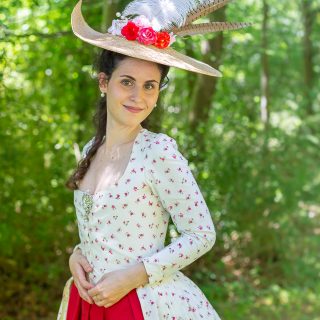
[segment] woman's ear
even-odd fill
[[[103,72],[99,72],[97,76],[99,84],[100,91],[106,93],[107,88],[107,84],[108,82],[106,74]]]

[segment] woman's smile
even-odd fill
[[[138,113],[144,110],[141,108],[130,106],[124,105],[124,106],[126,109],[127,110],[132,113]]]
[[[136,128],[151,113],[158,99],[159,93],[159,86],[161,79],[161,72],[157,64],[152,62],[131,58],[126,58],[121,61],[113,72],[111,77],[106,82],[104,88],[107,98],[106,103],[108,114],[108,123],[117,123],[129,127]]]

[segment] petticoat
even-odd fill
[[[74,283],[72,283],[70,293],[67,314],[66,320],[134,320],[142,320],[144,319],[139,299],[136,292],[136,289],[131,290],[127,295],[111,306],[106,308],[102,306],[97,306],[95,303],[91,304],[81,298],[78,292],[78,290]]]

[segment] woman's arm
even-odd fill
[[[132,288],[132,289],[137,288],[141,286],[143,286],[147,284],[149,280],[148,275],[147,273],[143,262],[140,262],[140,263],[133,265],[125,269],[127,273],[126,274],[127,278],[130,279],[131,283],[132,284],[128,286]]]
[[[88,290],[94,286],[86,279],[86,273],[92,271],[92,268],[84,255],[82,255],[81,248],[79,243],[74,249],[69,259],[69,265],[70,271],[72,275],[74,283],[78,290],[80,297],[88,302],[92,304],[93,302],[92,298],[88,294]]]
[[[142,259],[143,262],[151,284],[157,283],[176,271],[190,264],[210,250],[214,245],[216,238],[216,234],[213,222],[210,213],[200,190],[188,165],[188,162],[178,150],[177,145],[174,139],[164,134],[158,134],[156,141],[153,141],[146,161],[146,178],[153,192],[157,194],[164,208],[169,212],[178,231],[181,235],[173,242],[158,252],[148,257]]]

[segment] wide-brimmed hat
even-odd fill
[[[204,34],[217,31],[237,29],[250,25],[250,23],[212,22],[192,24],[193,22],[203,17],[227,4],[231,0],[136,0],[129,3],[122,13],[117,13],[118,19],[114,19],[107,33],[103,33],[93,30],[86,22],[81,11],[82,0],[80,0],[73,9],[71,16],[71,23],[74,34],[82,40],[95,46],[123,54],[128,56],[158,63],[186,70],[211,76],[220,77],[221,73],[219,71],[207,64],[190,57],[175,50],[171,46],[177,37],[190,36],[198,34]]]

